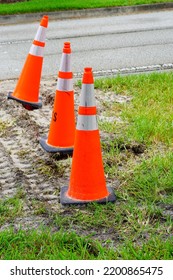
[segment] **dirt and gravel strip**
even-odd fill
[[[23,210],[21,215],[13,220],[6,223],[1,226],[0,231],[12,226],[15,228],[37,228],[40,224],[51,225],[51,220],[50,216],[60,211],[64,211],[59,200],[59,193],[62,186],[68,185],[71,165],[71,157],[59,159],[57,155],[51,155],[45,152],[41,147],[39,143],[39,137],[44,136],[48,134],[54,100],[56,85],[56,78],[51,77],[42,79],[40,90],[40,94],[43,99],[43,105],[42,109],[31,111],[25,110],[22,105],[12,100],[7,100],[7,95],[16,85],[17,80],[7,80],[1,82],[0,107],[1,105],[0,116],[0,199],[3,200],[15,196],[19,191],[22,192]],[[126,102],[126,97],[118,96],[111,92],[103,93],[96,91],[96,100],[98,108],[98,114],[102,120],[105,114],[101,114],[104,102],[107,101],[114,101],[116,97],[117,102]],[[80,87],[74,87],[75,97],[75,108],[76,116],[78,106],[80,91]],[[45,208],[47,213],[41,214],[36,213],[40,206]],[[106,117],[106,121],[109,121],[109,117]],[[117,119],[116,121],[122,121]]]
[[[59,190],[60,186],[67,183],[67,177],[60,178],[55,174],[50,178],[42,174],[51,160],[48,154],[43,151],[40,146],[38,141],[40,136],[47,135],[49,123],[51,115],[51,104],[47,100],[49,95],[50,102],[53,97],[55,91],[51,91],[51,87],[55,89],[55,81],[48,81],[46,87],[44,81],[41,89],[44,99],[47,104],[44,104],[43,109],[32,111],[26,111],[19,103],[7,100],[7,92],[15,87],[16,81],[14,80],[9,81],[3,81],[1,84],[1,89],[0,102],[1,106],[0,117],[1,124],[0,151],[0,198],[3,199],[13,197],[21,188],[25,196],[24,201],[23,218],[19,219],[19,223],[26,226],[32,219],[32,226],[35,227],[34,223],[38,224],[38,220],[44,221],[43,217],[34,216],[35,207],[33,207],[33,201],[44,203],[47,209],[56,211],[59,207]],[[1,228],[5,228],[9,225],[5,225]],[[18,226],[15,220],[15,226]]]

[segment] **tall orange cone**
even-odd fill
[[[45,151],[52,153],[68,154],[72,154],[74,145],[75,127],[74,99],[73,82],[73,75],[71,69],[71,49],[70,42],[65,42],[64,44],[61,62],[59,71],[58,76],[57,85],[52,116],[48,137],[47,139],[43,137],[40,140],[40,144]]]
[[[48,25],[48,16],[43,16],[42,20],[41,21],[35,37],[24,65],[14,92],[10,92],[8,95],[8,99],[12,99],[22,104],[25,109],[30,110],[38,109],[42,107],[42,102],[40,98],[39,97],[39,91],[41,75],[42,70],[43,58],[43,54],[45,43],[46,33],[46,29]]]
[[[75,137],[74,151],[73,153],[71,173],[70,178],[69,187],[62,187],[60,195],[60,201],[62,205],[71,204],[83,204],[95,201],[101,203],[114,202],[116,198],[112,189],[106,187],[106,183],[104,173],[101,151],[100,139],[99,132],[97,124],[96,115],[96,109],[94,93],[94,83],[93,79],[92,68],[85,68],[82,83],[82,90],[80,100],[80,104],[78,112],[78,118]]]

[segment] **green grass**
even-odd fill
[[[108,1],[102,0],[97,0],[93,1],[89,0],[87,1],[75,0],[61,1],[53,0],[49,1],[41,0],[32,0],[28,1],[25,1],[17,3],[5,4],[0,4],[0,14],[9,14],[24,13],[41,12],[45,12],[63,10],[76,9],[97,8],[106,7],[123,6],[127,6],[144,4],[157,3],[161,3],[168,2],[165,0],[133,0],[129,1],[125,0],[106,0]],[[171,2],[173,1],[168,1]]]
[[[156,239],[152,239],[141,246],[137,245],[136,246],[130,241],[127,242],[116,251],[107,248],[103,248],[99,242],[94,241],[89,237],[79,237],[75,232],[68,233],[64,232],[52,233],[47,230],[39,232],[35,231],[31,231],[27,232],[20,230],[16,233],[11,230],[0,233],[0,249],[1,259],[10,260],[23,260],[21,259],[38,260],[62,260],[66,259],[73,260],[99,260],[124,259],[171,259],[173,252],[173,242],[168,240],[164,243],[157,237]]]
[[[51,232],[47,230],[42,230],[40,233],[33,231],[27,233],[23,231],[19,231],[16,235],[13,231],[8,231],[1,234],[0,232],[0,246],[1,258],[6,259],[54,259],[90,259],[95,258],[95,254],[99,258],[100,255],[101,259],[104,255],[104,250],[96,242],[93,246],[93,241],[88,238],[79,237],[74,233],[69,233],[59,232],[55,234],[51,234]]]
[[[120,105],[116,103],[113,104],[111,112],[113,116],[117,116],[117,112],[121,111],[119,115],[123,119],[129,121],[129,126],[125,130],[125,137],[131,141],[136,141],[141,143],[145,142],[147,144],[157,144],[160,142],[172,146],[173,142],[173,94],[173,77],[172,73],[168,73],[160,74],[154,73],[150,75],[138,75],[123,77],[120,76],[115,79],[100,79],[96,80],[95,87],[105,90],[113,91],[117,94],[130,96],[133,98],[132,102]],[[116,123],[111,129],[115,131],[116,129]]]
[[[11,223],[17,217],[22,215],[23,209],[23,203],[24,195],[22,191],[20,189],[14,197],[13,197],[2,200],[0,200],[0,226],[1,226],[6,223],[9,222]]]
[[[34,209],[33,215],[46,218],[50,221],[48,227],[25,231],[20,230],[15,232],[13,230],[0,232],[0,259],[130,259],[173,259],[173,133],[173,109],[173,73],[156,73],[144,75],[120,76],[108,79],[95,79],[95,88],[96,94],[105,94],[109,91],[115,97],[120,95],[131,97],[130,102],[120,103],[116,101],[103,101],[98,114],[102,112],[109,117],[115,116],[121,119],[121,122],[98,121],[101,134],[101,140],[105,173],[107,184],[115,188],[117,202],[104,205],[92,203],[84,207],[73,206],[59,209],[55,212],[48,209],[46,204],[31,202]],[[1,225],[12,222],[11,226],[15,222],[15,218],[23,215],[23,204],[27,199],[20,190],[15,197],[0,201]],[[42,161],[39,166],[41,174],[51,179],[51,175],[62,177],[60,161],[50,157],[45,168]],[[69,158],[63,168],[63,172],[69,168]]]
[[[133,174],[129,173],[126,176],[126,181],[124,185],[123,183],[124,191],[126,190],[128,195],[135,197],[135,200],[142,200],[147,202],[156,203],[162,202],[166,203],[166,202],[170,203],[173,198],[173,159],[173,155],[172,151],[163,155],[159,154],[151,159],[143,161],[142,163],[133,170]]]

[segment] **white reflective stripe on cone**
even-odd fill
[[[76,128],[79,130],[90,131],[94,130],[98,130],[97,120],[96,119],[96,115],[78,115],[77,126]]]
[[[39,26],[39,27],[35,36],[34,40],[40,41],[41,42],[45,42],[46,38],[46,28],[42,26]]]
[[[82,84],[82,88],[80,98],[80,106],[89,107],[96,106],[94,93],[94,84]]]
[[[44,47],[34,45],[33,43],[32,45],[29,52],[30,54],[36,56],[43,57],[43,55]]]
[[[62,56],[60,66],[59,71],[64,72],[71,72],[71,54],[62,53]]]
[[[60,91],[73,91],[73,79],[63,79],[58,77],[57,86],[57,88],[56,89]]]

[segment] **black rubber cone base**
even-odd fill
[[[44,138],[40,138],[39,142],[41,146],[46,152],[53,153],[57,153],[65,155],[72,155],[73,153],[73,147],[67,147],[69,148],[64,147],[66,148],[56,147],[52,146],[47,143],[47,139],[43,137]]]
[[[112,188],[110,187],[107,188],[109,193],[110,194],[106,197],[102,199],[98,200],[76,200],[71,198],[67,196],[67,192],[68,188],[67,186],[63,187],[62,186],[60,193],[60,203],[63,205],[78,205],[87,204],[93,202],[99,203],[102,204],[106,204],[108,202],[114,202],[116,201],[116,197]]]
[[[22,104],[25,109],[31,111],[36,109],[40,109],[42,106],[42,104],[41,97],[38,102],[28,102],[17,98],[13,96],[12,95],[13,92],[9,92],[7,98],[7,99],[11,99],[16,101]]]

